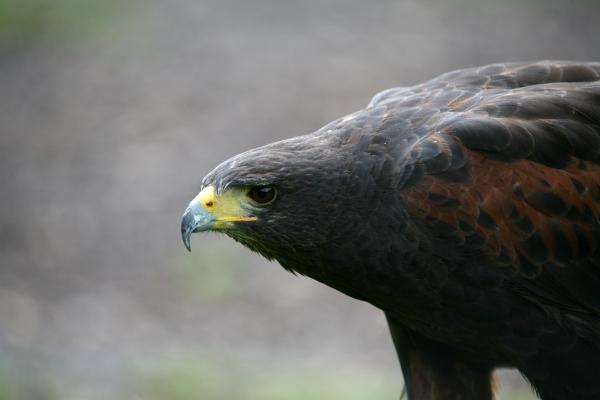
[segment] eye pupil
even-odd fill
[[[275,190],[273,187],[266,186],[262,187],[254,187],[248,192],[248,196],[254,201],[259,204],[266,204],[270,202],[274,199],[275,195]]]

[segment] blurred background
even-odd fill
[[[600,60],[600,5],[599,1],[515,0],[384,1],[342,0],[172,0],[0,0],[0,400],[125,399],[173,400],[194,399],[396,399],[403,382],[383,315],[368,305],[350,299],[308,279],[295,277],[225,238],[209,234],[193,237],[191,254],[184,250],[179,233],[180,215],[199,189],[201,177],[220,161],[246,149],[315,130],[327,122],[365,106],[373,94],[388,87],[418,83],[448,70],[501,61],[545,59]],[[499,399],[534,399],[528,385],[514,371],[499,372]]]

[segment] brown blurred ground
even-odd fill
[[[347,298],[305,278],[297,278],[216,234],[193,237],[191,256],[180,243],[179,220],[184,207],[199,188],[200,178],[221,160],[248,148],[315,130],[328,121],[363,107],[375,92],[388,87],[414,84],[451,69],[500,61],[544,59],[600,60],[600,4],[595,1],[357,1],[161,1],[116,2],[84,1],[0,0],[0,399],[209,398],[348,398],[344,393],[382,393],[392,400],[401,386],[399,369],[382,315],[369,306]],[[527,398],[527,387],[512,374],[504,374],[501,381],[504,398]]]

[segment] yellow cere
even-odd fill
[[[220,228],[228,222],[253,221],[257,220],[257,217],[248,215],[248,211],[242,207],[242,201],[244,201],[246,194],[244,189],[233,187],[218,196],[213,185],[204,188],[196,197],[192,202],[198,202],[203,209],[213,215],[216,219],[213,224],[213,228]]]

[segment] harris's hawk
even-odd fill
[[[390,89],[376,95],[366,108],[332,122],[313,133],[249,150],[224,162],[203,178],[201,191],[185,211],[180,231],[189,250],[191,233],[209,230],[222,232],[269,259],[277,260],[285,269],[311,277],[354,298],[367,301],[385,312],[404,374],[409,399],[489,399],[493,397],[492,371],[498,367],[517,367],[544,399],[600,399],[600,63],[537,62],[498,64],[450,72],[417,86]]]

